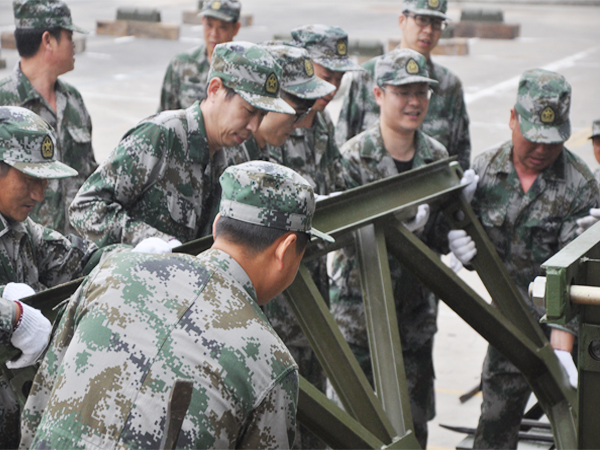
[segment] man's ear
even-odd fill
[[[41,46],[43,46],[48,49],[52,46],[52,44],[53,40],[57,40],[50,33],[49,31],[45,31],[42,35],[41,42]]]
[[[238,33],[240,29],[241,25],[241,22],[238,20],[235,25],[235,31],[233,36],[235,37]]]
[[[216,240],[216,228],[217,222],[221,216],[221,215],[222,214],[218,213],[215,218],[213,222],[212,229],[213,240]]]
[[[509,127],[512,130],[516,129],[513,127],[518,126],[519,126],[516,112],[514,108],[512,108],[510,112]]]
[[[285,258],[290,254],[287,252],[296,252],[297,237],[295,233],[289,232],[281,237],[275,242],[276,246],[274,254],[277,263],[277,267],[280,271],[283,270],[286,262],[290,258]]]
[[[224,87],[223,83],[221,79],[217,77],[215,77],[210,80],[207,90],[207,97],[211,99],[215,97],[220,89]]]
[[[374,97],[376,101],[377,105],[382,106],[383,100],[383,90],[377,84],[373,89]]]

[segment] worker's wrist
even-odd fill
[[[15,317],[13,323],[13,331],[14,331],[18,328],[21,323],[23,315],[23,309],[22,304],[18,301],[14,301],[16,310],[15,315]]]

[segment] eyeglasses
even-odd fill
[[[383,87],[384,86],[379,86],[383,91],[388,92],[400,98],[403,102],[407,102],[414,96],[417,100],[422,101],[429,100],[433,92],[432,89],[421,89],[414,91],[406,89],[401,88],[397,90]]]
[[[312,108],[313,107],[309,108],[305,111],[300,113],[296,112],[295,117],[296,117],[294,123],[294,124],[298,124],[300,122],[311,112]]]
[[[431,24],[433,29],[437,31],[443,30],[448,26],[448,22],[442,19],[436,18],[429,16],[408,13],[404,13],[405,16],[413,18],[416,24],[420,27],[425,27]]]

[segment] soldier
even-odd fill
[[[598,119],[593,122],[592,129],[592,133],[590,137],[592,141],[594,153],[595,158],[598,163],[600,163],[600,119]],[[596,179],[600,184],[600,167],[593,173]]]
[[[438,82],[430,78],[425,57],[411,49],[396,49],[378,59],[375,66],[375,80],[374,97],[381,110],[380,120],[364,132],[354,137],[341,148],[342,155],[349,163],[349,170],[346,174],[346,185],[351,188],[392,176],[449,156],[442,144],[421,131],[420,127],[426,115],[432,88]],[[431,293],[427,290],[395,260],[390,258],[389,262],[409,394],[416,438],[423,449],[427,447],[427,422],[435,416],[433,383],[434,377],[432,354],[433,346],[433,337],[436,331],[437,302]],[[340,252],[336,252],[333,263],[332,309],[335,319],[368,377],[372,381],[372,371],[357,261],[353,248],[347,248]],[[419,206],[417,216],[405,225],[425,240],[430,236],[423,231],[429,217],[429,206],[425,204]]]
[[[117,242],[136,244],[146,237],[157,237],[174,246],[209,234],[218,200],[214,195],[215,185],[225,166],[223,147],[241,144],[257,130],[265,114],[269,111],[294,115],[295,110],[279,97],[281,68],[263,48],[247,42],[218,44],[213,51],[207,98],[185,110],[167,111],[144,120],[126,134],[113,152],[84,184],[70,207],[71,222],[83,235],[102,246]]]
[[[294,439],[298,383],[297,365],[258,307],[285,289],[293,281],[310,235],[332,239],[310,227],[316,202],[309,183],[290,169],[263,161],[253,161],[227,168],[220,179],[223,195],[213,230],[215,241],[211,249],[197,256],[173,254],[167,256],[120,254],[95,269],[71,299],[36,378],[25,408],[22,447],[41,448],[72,448],[94,444],[99,447],[140,448],[158,448],[165,429],[167,404],[171,388],[176,379],[192,380],[194,387],[190,405],[177,440],[176,448],[289,448]]]
[[[571,132],[569,116],[571,88],[563,76],[546,70],[534,69],[523,73],[520,79],[516,104],[511,111],[509,124],[513,139],[476,157],[473,166],[480,179],[472,201],[473,208],[534,318],[539,321],[545,312],[544,307],[534,305],[528,294],[528,284],[544,272],[539,266],[576,237],[577,219],[585,216],[591,207],[598,207],[598,185],[586,164],[563,146]],[[489,346],[482,373],[482,411],[475,437],[474,448],[516,448],[520,424],[531,390],[522,374],[494,348]],[[577,372],[570,355],[576,331],[573,326],[563,327],[542,325],[558,358],[565,367],[572,385],[577,386]],[[477,252],[474,243],[464,230],[452,230],[449,235],[450,247],[460,263],[467,264]]]
[[[457,76],[431,59],[431,53],[436,46],[447,24],[447,0],[405,0],[402,13],[399,17],[399,26],[402,32],[400,48],[409,48],[422,54],[427,59],[428,71],[431,78],[439,82],[431,99],[427,116],[422,125],[422,131],[434,138],[444,145],[450,155],[457,155],[459,162],[465,171],[469,166],[471,147],[469,133],[469,121],[461,83]],[[375,84],[373,77],[374,68],[378,58],[374,58],[363,65],[366,71],[354,73],[351,84],[345,95],[341,112],[336,127],[336,138],[339,145],[371,126],[377,119],[380,113],[379,108],[373,97],[373,88]]]
[[[74,56],[73,32],[88,33],[73,25],[69,8],[61,0],[13,0],[16,29],[14,33],[17,47],[21,59],[10,76],[0,81],[0,106],[22,106],[35,112],[48,122],[56,131],[58,139],[54,157],[78,171],[78,175],[65,179],[50,179],[44,201],[40,201],[30,215],[33,220],[64,235],[75,232],[68,221],[68,208],[77,191],[97,166],[92,147],[92,126],[90,117],[80,94],[75,88],[57,77],[74,69]]]
[[[176,55],[169,64],[166,71],[161,92],[159,111],[180,109],[184,109],[190,106],[195,102],[204,100],[207,95],[208,78],[212,55],[216,45],[223,43],[231,42],[240,29],[239,19],[241,6],[238,0],[204,0],[202,10],[199,14],[202,18],[204,38],[205,43],[193,49]]]

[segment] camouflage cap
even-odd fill
[[[518,114],[521,133],[529,141],[539,143],[562,143],[570,137],[571,129],[569,116],[571,95],[571,87],[564,77],[560,74],[542,69],[534,69],[523,73],[519,82],[517,99],[515,109]]]
[[[77,171],[66,165],[56,160],[54,151],[56,144],[56,139],[53,128],[43,119],[32,111],[21,107],[10,106],[8,107],[0,107],[0,160],[28,175],[37,178],[64,178],[77,175]]]
[[[317,99],[325,96],[336,90],[335,86],[315,76],[313,64],[308,53],[305,49],[280,42],[271,41],[261,43],[273,57],[278,64],[282,67],[282,90],[303,99]]]
[[[61,28],[75,32],[87,34],[87,31],[73,25],[69,7],[63,2],[59,0],[13,0],[13,6],[16,28],[35,29]]]
[[[307,50],[314,62],[332,71],[352,71],[363,70],[360,66],[352,61],[348,56],[348,35],[341,28],[330,26],[316,24],[318,25],[308,25],[291,30],[293,44],[304,48]]]
[[[425,57],[416,51],[409,49],[394,49],[381,57],[377,60],[375,68],[375,77],[377,85],[381,86],[388,85],[402,85],[425,82],[432,86],[438,85],[438,81],[430,78],[428,71]]]
[[[219,180],[222,188],[222,195],[220,205],[220,212],[222,216],[262,226],[289,231],[303,232],[330,242],[335,242],[332,237],[312,228],[312,220],[316,204],[313,188],[304,178],[294,171],[286,167],[273,163],[255,160],[234,166],[228,167],[221,176]]]
[[[600,119],[598,119],[594,121],[592,125],[592,133],[590,137],[590,139],[600,136]]]
[[[279,97],[282,69],[265,48],[248,42],[235,41],[216,45],[212,54],[210,70],[208,76],[208,80],[217,77],[221,79],[224,85],[232,89],[251,105],[262,110],[288,114],[295,114],[295,110]]]
[[[447,7],[447,0],[404,0],[402,12],[411,12],[415,14],[437,17],[443,19],[449,19],[446,15]]]
[[[201,12],[197,16],[202,17],[207,16],[229,22],[237,22],[239,19],[241,8],[240,2],[236,0],[204,0]]]

